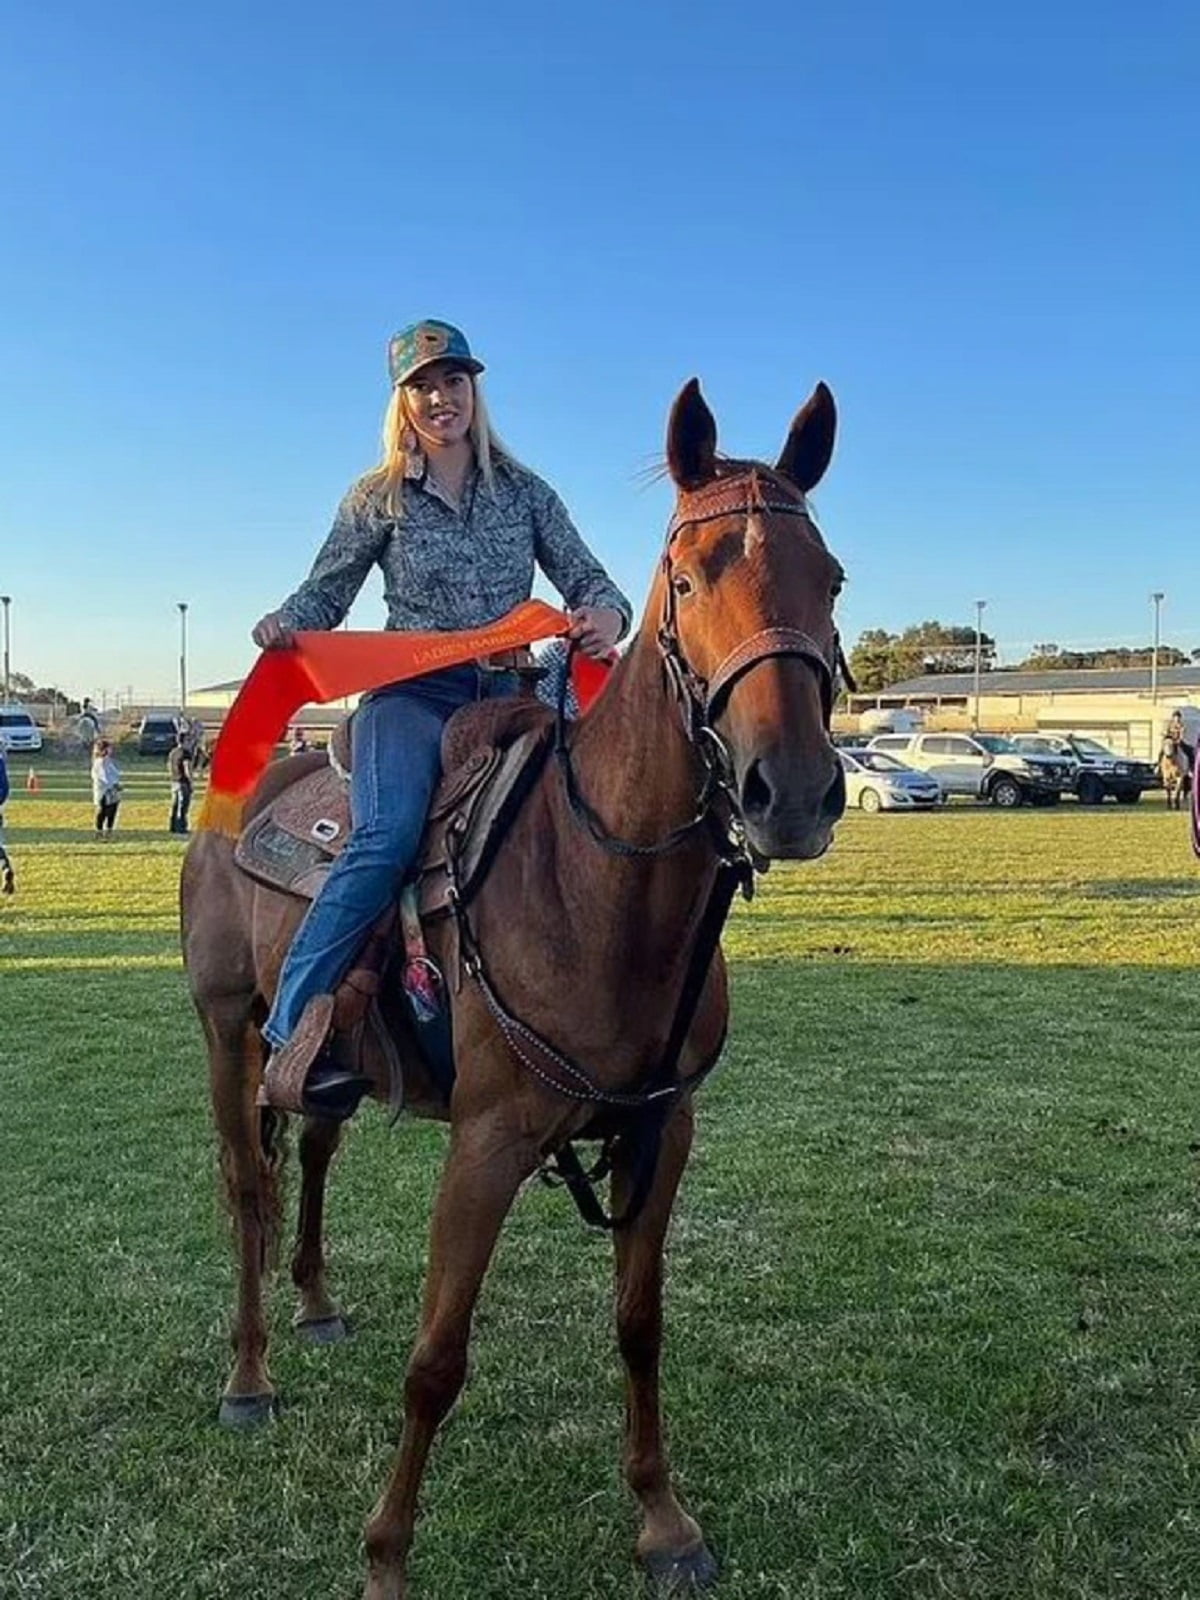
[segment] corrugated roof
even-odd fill
[[[1150,692],[1150,671],[1145,667],[1123,669],[1086,669],[1031,671],[994,670],[980,674],[980,693],[987,695],[1052,693]],[[930,674],[889,685],[879,692],[885,696],[935,696],[939,697],[973,695],[975,683],[974,673]],[[1174,689],[1200,692],[1200,663],[1187,666],[1160,668],[1157,675],[1159,690]],[[854,698],[865,700],[874,697],[869,691],[860,691]]]

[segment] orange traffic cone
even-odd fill
[[[31,766],[28,773],[26,787],[28,792],[35,793],[40,791],[40,780],[35,769]]]

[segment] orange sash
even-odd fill
[[[291,719],[304,704],[328,702],[348,694],[373,689],[564,633],[570,623],[564,613],[539,600],[529,600],[486,627],[450,633],[298,631],[294,649],[263,651],[227,714],[213,752],[208,791],[197,826],[237,837],[244,806],[258,783]]]

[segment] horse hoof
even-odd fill
[[[277,1396],[272,1392],[255,1395],[227,1395],[222,1397],[218,1419],[220,1426],[232,1430],[244,1430],[261,1426],[274,1418],[278,1408]]]
[[[665,1552],[648,1554],[642,1558],[642,1564],[657,1593],[665,1596],[685,1593],[708,1588],[714,1584],[718,1575],[717,1562],[702,1542],[695,1548],[680,1555],[671,1555]]]
[[[351,1337],[352,1329],[348,1320],[339,1313],[328,1316],[308,1319],[296,1318],[293,1325],[297,1336],[306,1343],[320,1346],[336,1344]]]

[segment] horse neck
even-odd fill
[[[592,710],[576,726],[571,759],[583,794],[611,832],[627,840],[650,841],[664,837],[694,815],[701,782],[696,752],[686,735],[679,709],[668,689],[654,625],[647,619]]]
[[[591,711],[574,726],[570,759],[577,789],[611,835],[644,845],[662,841],[695,816],[702,782],[696,753],[686,737],[677,704],[669,694],[653,625],[646,622]],[[606,923],[611,936],[606,942],[622,977],[642,959],[648,968],[661,966],[665,948],[684,956],[698,911],[705,901],[718,858],[705,826],[697,827],[683,842],[660,854],[634,855],[611,853],[590,837],[583,822],[570,814],[561,784],[556,784],[560,842],[571,846],[561,859],[571,879],[571,898],[592,908]]]

